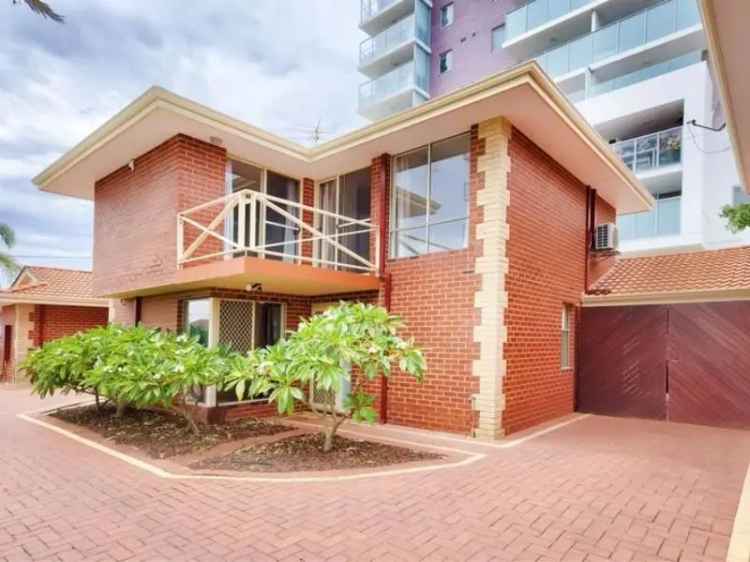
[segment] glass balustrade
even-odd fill
[[[429,7],[421,2],[416,2],[415,7],[415,13],[399,21],[380,33],[363,41],[360,45],[359,62],[362,65],[378,58],[400,45],[417,39],[429,47],[431,30],[430,18],[431,12]]]
[[[657,169],[661,167],[673,165],[681,162],[682,134],[682,127],[674,128],[627,140],[612,145],[613,150],[617,153],[628,167],[636,173]]]
[[[360,21],[363,23],[375,16],[390,6],[399,1],[400,0],[361,0],[361,12]]]
[[[681,194],[676,194],[657,195],[656,205],[651,211],[618,216],[617,220],[619,240],[626,241],[680,234]]]
[[[510,40],[528,31],[561,17],[586,5],[592,3],[592,0],[535,0],[507,14],[506,19],[507,40]]]
[[[429,56],[420,48],[415,48],[415,58],[391,71],[375,79],[362,84],[359,90],[359,107],[363,108],[371,106],[405,90],[417,87],[425,92],[429,92]]]
[[[558,77],[627,51],[650,43],[677,31],[696,25],[701,22],[696,0],[669,0],[621,20],[539,55],[536,60],[551,77]]]

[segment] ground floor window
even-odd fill
[[[197,337],[202,344],[208,346],[223,346],[239,353],[245,353],[254,348],[272,345],[282,337],[284,330],[284,304],[263,302],[242,299],[221,299],[207,298],[184,301],[184,316],[183,331]],[[210,406],[221,404],[236,403],[238,399],[234,391],[225,391],[215,388],[199,388],[194,394],[197,401]],[[263,397],[254,397],[253,400],[263,400]]]
[[[571,356],[570,352],[571,348],[571,321],[573,308],[569,304],[564,304],[562,308],[561,323],[561,369],[569,369],[572,367],[571,362]]]

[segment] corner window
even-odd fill
[[[565,303],[562,308],[561,321],[561,369],[569,369],[572,367],[571,362],[571,320],[573,312],[573,307]]]
[[[505,24],[502,24],[492,29],[491,48],[492,52],[497,51],[502,49],[502,45],[505,41],[506,31]]]
[[[440,11],[440,19],[441,27],[446,27],[450,25],[454,22],[454,3],[452,2],[443,6]]]
[[[441,75],[453,69],[453,50],[449,50],[439,55],[439,69]]]
[[[393,187],[391,201],[391,232],[390,255],[394,258],[415,256],[435,252],[467,248],[468,238],[469,190],[469,161],[470,135],[465,133],[395,157],[393,161]]]

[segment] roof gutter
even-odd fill
[[[675,304],[684,304],[706,302],[720,302],[750,300],[750,287],[737,289],[717,289],[695,290],[644,293],[616,294],[600,295],[590,294],[582,296],[582,306],[587,307],[637,306],[642,305]]]
[[[33,295],[14,293],[10,292],[8,293],[0,293],[0,306],[14,305],[19,304],[32,304],[91,307],[110,307],[110,299],[81,297],[75,298],[56,296]]]

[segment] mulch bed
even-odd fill
[[[255,444],[240,448],[226,455],[203,459],[188,465],[191,469],[263,472],[288,472],[321,471],[340,469],[370,468],[410,462],[443,459],[442,455],[408,449],[370,441],[356,440],[335,436],[333,450],[327,453],[322,452],[322,436],[317,433],[283,438],[269,443]]]
[[[200,435],[195,435],[185,420],[180,416],[167,412],[128,409],[121,418],[115,418],[115,407],[105,404],[99,413],[95,406],[91,406],[61,410],[51,415],[66,422],[81,426],[96,433],[117,444],[135,446],[153,458],[164,458],[193,453],[210,448],[223,443],[249,438],[267,436],[290,431],[291,427],[253,419],[245,419],[223,424],[199,425],[201,431]]]

